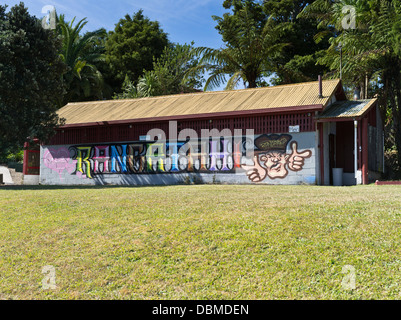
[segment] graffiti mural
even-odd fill
[[[295,140],[291,144],[291,154],[286,153],[288,144],[292,140],[292,136],[282,134],[284,135],[263,135],[255,140],[255,146],[257,147],[258,151],[254,157],[254,163],[252,166],[246,165],[241,166],[245,170],[248,177],[252,182],[260,182],[264,180],[268,177],[271,179],[284,179],[288,174],[290,170],[295,172],[302,170],[306,159],[312,157],[312,152],[308,150],[301,152],[297,151],[298,145]]]
[[[240,163],[242,156],[242,142],[237,143],[233,143],[232,139],[223,139],[204,142],[200,140],[198,143],[180,142],[138,142],[123,144],[100,145],[88,146],[70,146],[69,151],[72,161],[76,164],[74,170],[75,174],[84,175],[92,179],[94,175],[105,174],[141,174],[164,173],[191,172],[233,172],[236,168],[240,168]]]
[[[64,170],[71,174],[75,171],[76,165],[76,160],[72,160],[70,157],[70,151],[64,147],[59,148],[49,148],[44,152],[43,161],[44,165],[48,168],[58,173],[61,180],[63,179],[62,174]]]
[[[267,178],[274,179],[284,179],[290,171],[299,171],[303,169],[306,159],[312,156],[312,152],[308,150],[300,152],[296,141],[292,141],[292,136],[287,134],[278,134],[255,136],[247,136],[201,139],[195,139],[187,141],[139,141],[126,143],[110,144],[82,145],[56,148],[52,147],[45,149],[43,160],[46,167],[58,173],[61,179],[65,171],[78,177],[92,179],[98,175],[127,174],[171,174],[183,172],[214,173],[245,173],[251,182],[261,182]],[[289,143],[291,152],[287,153]]]

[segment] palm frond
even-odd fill
[[[234,73],[227,82],[225,89],[226,90],[234,90],[238,85],[241,79],[242,81],[244,77],[244,76],[242,71],[237,71],[239,72]]]

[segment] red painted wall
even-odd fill
[[[178,121],[178,132],[183,129],[190,128],[195,130],[200,137],[202,129],[217,129],[221,131],[226,128],[234,132],[234,129],[254,129],[256,134],[285,133],[289,131],[289,126],[300,125],[300,132],[310,132],[315,131],[314,118],[314,112],[307,112],[298,114],[290,114],[242,117],[203,119],[186,120]],[[124,141],[134,141],[139,140],[139,136],[146,135],[149,130],[157,128],[164,130],[168,139],[169,125],[167,120],[162,122],[153,122],[111,125],[102,125],[87,127],[80,127],[58,128],[56,134],[47,145],[79,144],[84,143],[94,143]]]

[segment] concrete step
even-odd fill
[[[4,166],[0,166],[0,174],[4,175],[3,176],[3,183],[7,185],[13,185],[14,183],[11,176],[10,172],[8,168]]]

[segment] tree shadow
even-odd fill
[[[35,190],[67,190],[76,189],[80,190],[85,189],[103,189],[126,188],[135,188],[158,187],[166,187],[170,185],[113,185],[107,184],[105,185],[0,185],[0,190],[12,190],[17,191],[30,190],[34,191]]]

